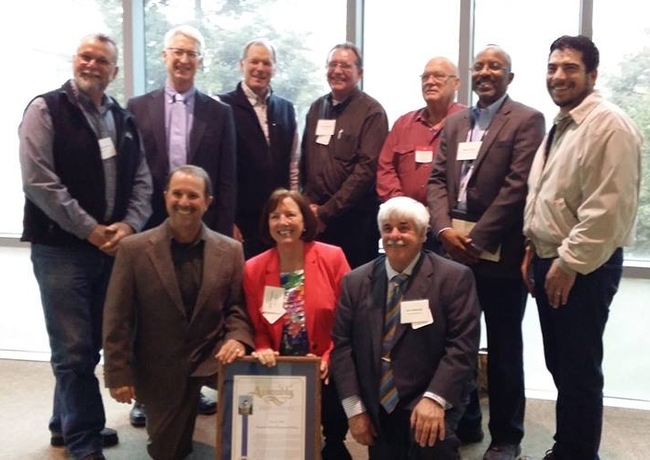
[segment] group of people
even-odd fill
[[[325,66],[331,91],[311,104],[301,140],[293,104],[273,93],[270,86],[276,65],[275,49],[266,40],[252,40],[243,50],[240,64],[243,77],[232,92],[211,98],[193,85],[206,46],[199,30],[181,25],[166,33],[162,56],[168,72],[165,87],[129,100],[126,111],[104,92],[117,73],[117,45],[102,33],[83,37],[73,58],[73,79],[29,103],[19,130],[21,165],[25,195],[24,240],[31,242],[31,258],[41,295],[56,382],[50,428],[52,445],[65,446],[75,459],[104,459],[103,448],[118,443],[117,433],[107,427],[95,369],[103,347],[105,383],[115,401],[137,404],[149,437],[147,450],[154,459],[183,459],[191,452],[196,413],[215,411],[200,389],[212,385],[219,366],[251,353],[262,365],[275,366],[278,355],[319,356],[322,385],[323,459],[352,459],[343,442],[348,431],[357,442],[368,447],[371,460],[459,459],[459,445],[484,439],[476,379],[480,316],[484,313],[488,346],[489,444],[483,460],[514,460],[521,454],[525,406],[521,324],[528,292],[537,298],[546,362],[558,389],[556,441],[545,460],[597,460],[602,421],[602,337],[609,307],[621,276],[622,248],[632,241],[639,189],[641,136],[630,118],[595,91],[599,52],[589,38],[562,36],[551,45],[547,70],[548,92],[561,111],[546,136],[543,114],[508,97],[507,90],[514,77],[510,55],[494,44],[478,52],[471,67],[476,107],[454,103],[460,81],[455,64],[439,56],[428,61],[421,77],[424,107],[399,117],[390,131],[383,106],[357,87],[364,73],[361,52],[350,42],[332,47]],[[281,305],[268,300],[280,292]]]

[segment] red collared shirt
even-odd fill
[[[394,124],[383,146],[378,160],[377,175],[377,193],[382,202],[396,196],[410,196],[427,206],[427,184],[440,139],[440,133],[444,125],[444,120],[432,127],[424,117],[425,107],[408,113],[400,117]],[[416,151],[425,149],[433,151],[430,162],[416,162]],[[461,104],[455,102],[449,107],[448,116],[466,107]]]

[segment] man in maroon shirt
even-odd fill
[[[446,117],[462,109],[463,105],[454,102],[456,92],[459,86],[458,68],[449,59],[442,57],[434,57],[427,63],[421,76],[423,98],[427,106],[423,108],[409,112],[398,118],[384,143],[378,160],[377,181],[377,193],[382,202],[396,196],[410,196],[427,206],[427,184],[442,130]]]
[[[425,107],[407,113],[398,118],[384,143],[378,159],[376,190],[382,203],[395,196],[408,196],[427,206],[427,185],[445,120],[448,116],[466,107],[454,101],[460,82],[456,65],[445,57],[434,57],[428,61],[421,76],[421,86]],[[428,235],[424,247],[431,250],[437,250],[436,239]]]

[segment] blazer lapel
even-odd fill
[[[304,264],[305,286],[305,294],[304,304],[306,308],[309,305],[318,305],[318,293],[316,290],[317,284],[315,284],[318,279],[317,264],[315,251],[313,243],[307,243],[305,246],[305,260]],[[315,330],[314,314],[305,312],[306,326],[309,338],[313,340],[316,337]],[[312,289],[308,288],[312,285]]]
[[[196,90],[194,101],[194,110],[192,126],[190,136],[189,150],[188,154],[187,163],[191,164],[194,157],[198,149],[201,140],[206,130],[206,124],[205,119],[207,104],[205,97],[209,97]]]
[[[371,329],[370,333],[371,341],[372,363],[378,366],[380,365],[385,311],[387,288],[387,275],[385,267],[385,257],[381,257],[375,260],[372,272],[368,281],[371,286],[371,297],[370,299],[368,324]]]
[[[281,287],[279,254],[277,249],[272,249],[270,255],[269,261],[266,265],[265,278],[264,286]],[[282,334],[284,321],[280,318],[270,325],[273,331],[273,335],[276,343],[280,344],[282,339]],[[312,315],[306,315],[308,320]],[[305,298],[305,305],[309,304]],[[308,328],[308,333],[312,333],[311,332]],[[309,285],[307,282],[305,288]],[[307,290],[304,295],[307,296]],[[309,337],[313,337],[310,334]],[[260,304],[259,308],[261,308]]]
[[[452,196],[454,204],[458,201],[458,187],[462,173],[463,161],[457,161],[458,147],[459,144],[467,141],[468,135],[471,128],[470,117],[470,109],[466,109],[465,113],[457,128],[454,150],[455,154],[451,160],[455,163],[451,166],[455,172],[454,176],[449,187],[452,192],[450,195]]]
[[[203,259],[202,280],[193,311],[193,317],[206,304],[213,290],[222,276],[223,266],[221,260],[225,251],[221,242],[213,235],[206,231],[205,225],[202,232],[205,236],[205,241]]]
[[[151,121],[151,126],[160,127],[160,129],[154,129],[154,137],[157,149],[158,152],[162,152],[163,156],[167,159],[167,142],[165,124],[165,106],[167,98],[163,89],[152,93],[150,102],[148,105],[148,115]],[[166,161],[167,165],[170,161]]]
[[[151,246],[147,249],[147,253],[150,258],[161,283],[169,295],[176,307],[185,314],[185,309],[182,300],[179,286],[177,280],[171,255],[170,241],[166,224],[159,226],[157,231],[153,232],[150,239]]]
[[[474,165],[474,172],[478,169],[484,160],[501,131],[507,123],[509,118],[508,115],[510,111],[508,97],[506,99],[495,115],[490,124],[486,135],[483,141]]]

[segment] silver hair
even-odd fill
[[[98,41],[104,44],[108,44],[112,47],[115,54],[115,62],[111,63],[116,65],[118,58],[118,48],[116,42],[109,36],[103,33],[92,33],[85,36],[81,39],[80,44],[89,41]]]
[[[416,229],[420,235],[425,235],[429,227],[430,215],[426,207],[421,203],[409,197],[403,196],[398,196],[390,199],[380,205],[377,217],[377,225],[381,234],[382,224],[392,218],[405,219],[413,222]]]
[[[164,44],[165,48],[170,48],[173,38],[178,35],[182,35],[194,40],[198,47],[198,53],[202,56],[204,49],[205,45],[205,41],[203,36],[201,32],[196,28],[192,26],[188,25],[180,25],[169,30],[165,35],[164,40]]]
[[[276,64],[276,52],[274,46],[266,39],[261,38],[259,39],[255,39],[248,42],[245,46],[242,53],[241,60],[243,61],[246,57],[249,49],[253,46],[263,46],[270,50],[273,63]]]

